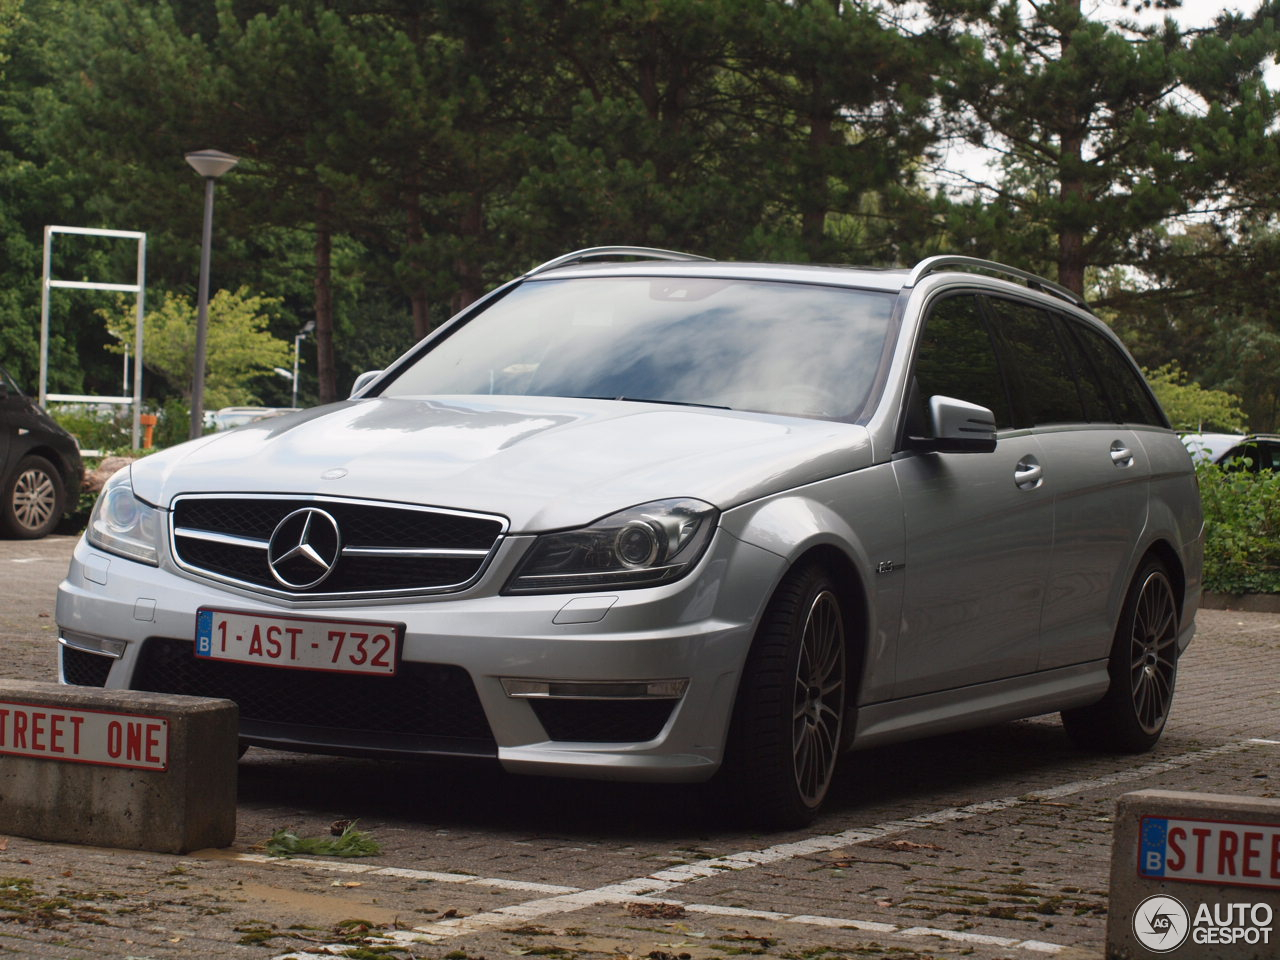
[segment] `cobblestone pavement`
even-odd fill
[[[673,960],[752,955],[801,958],[850,957],[1098,958],[1103,950],[1113,805],[1120,794],[1145,787],[1274,797],[1280,782],[1280,615],[1204,611],[1198,636],[1181,664],[1177,699],[1168,730],[1155,752],[1139,758],[1096,757],[1073,750],[1051,717],[853,755],[837,787],[831,811],[807,832],[755,836],[723,823],[701,789],[588,783],[509,777],[489,765],[380,763],[253,750],[241,763],[237,840],[233,848],[179,857],[0,838],[0,957],[81,958],[311,957],[332,955],[336,940],[371,941],[394,957],[639,957]],[[0,540],[0,633],[8,676],[50,680],[55,656],[52,596],[74,541],[57,536],[28,545]],[[382,844],[382,855],[354,860],[267,858],[260,844],[282,826],[304,836],[327,835],[332,821],[351,818]]]

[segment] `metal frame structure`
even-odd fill
[[[41,316],[41,340],[39,402],[43,406],[50,400],[65,402],[126,404],[132,406],[131,444],[135,449],[140,445],[142,394],[145,263],[146,234],[142,232],[60,226],[45,226],[44,233]],[[47,393],[49,330],[49,297],[51,288],[99,290],[132,293],[136,296],[133,396],[94,396]],[[136,240],[138,244],[136,282],[131,284],[51,279],[52,246],[54,235],[65,234]]]

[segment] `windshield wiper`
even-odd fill
[[[723,410],[733,410],[727,406],[679,400],[639,398],[624,396],[585,396],[583,397],[573,397],[575,399],[605,400],[687,406]]]

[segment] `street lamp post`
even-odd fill
[[[239,158],[216,150],[208,149],[185,154],[186,161],[205,181],[205,198],[198,299],[196,341],[192,390],[190,438],[201,437],[203,430],[203,401],[207,342],[209,276],[211,251],[214,181],[235,166]]]
[[[297,408],[298,381],[299,377],[300,344],[315,328],[315,320],[307,322],[295,336],[295,344],[292,383],[292,399],[291,406]]]

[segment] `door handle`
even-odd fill
[[[1129,467],[1133,465],[1134,461],[1134,457],[1131,450],[1118,440],[1112,443],[1110,450],[1110,456],[1114,465],[1118,467]]]
[[[1040,486],[1043,481],[1043,470],[1034,456],[1027,456],[1018,462],[1015,468],[1015,484],[1019,489],[1031,490]]]

